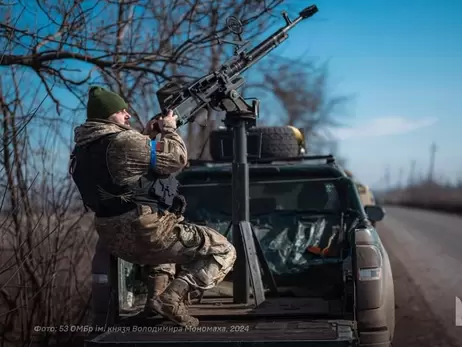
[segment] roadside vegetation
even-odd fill
[[[444,212],[462,214],[462,181],[455,183],[451,183],[423,182],[414,184],[404,188],[397,188],[384,193],[380,196],[381,202],[385,204],[419,208]]]

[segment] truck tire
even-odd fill
[[[299,155],[300,149],[300,145],[293,130],[288,127],[255,127],[248,130],[247,138],[254,135],[259,134],[261,135],[261,158],[284,157],[295,157]],[[221,160],[225,157],[229,158],[232,154],[233,144],[233,132],[225,129],[220,129],[211,132],[209,143],[211,156],[213,160]]]

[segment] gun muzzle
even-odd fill
[[[319,11],[316,5],[312,5],[302,10],[299,14],[303,19],[308,18],[312,16]]]

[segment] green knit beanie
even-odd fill
[[[111,115],[120,111],[124,109],[128,109],[128,105],[126,103],[119,95],[115,93],[98,86],[94,86],[90,88],[87,106],[87,119],[92,119],[96,118],[103,119],[108,119]]]

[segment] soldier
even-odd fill
[[[130,116],[126,102],[118,95],[100,87],[91,87],[89,91],[86,122],[75,129],[75,148],[72,155],[70,171],[82,197],[85,206],[95,212],[95,226],[100,240],[112,254],[129,262],[148,266],[150,270],[148,286],[148,298],[145,311],[159,314],[182,326],[196,326],[200,323],[196,318],[189,316],[185,302],[190,292],[207,290],[217,285],[232,268],[236,258],[235,249],[226,238],[211,228],[185,223],[183,215],[186,202],[178,197],[174,200],[175,212],[167,209],[162,198],[176,190],[173,174],[181,170],[187,163],[187,151],[184,142],[176,132],[176,116],[170,111],[161,120],[150,120],[142,134],[130,128],[129,122]],[[183,268],[175,279],[175,263]],[[160,130],[160,140],[155,141]]]

